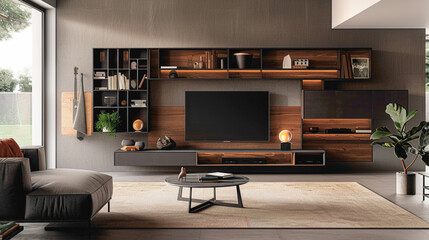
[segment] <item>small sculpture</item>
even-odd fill
[[[292,63],[290,55],[286,55],[283,60],[282,68],[285,69],[291,69],[292,67]]]
[[[186,168],[182,167],[181,166],[181,170],[178,176],[178,180],[181,181],[183,181],[183,177],[186,181],[186,174],[187,176]]]
[[[158,149],[163,150],[169,150],[173,149],[176,145],[175,141],[170,137],[168,136],[163,136],[165,137],[161,139],[161,138],[158,139],[156,145]]]
[[[133,123],[133,128],[135,131],[136,132],[140,132],[143,128],[144,125],[142,120],[140,119],[136,119]]]

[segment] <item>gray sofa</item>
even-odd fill
[[[44,147],[26,147],[22,149],[25,158],[0,158],[0,220],[33,221],[37,222],[66,221],[90,221],[96,215],[99,210],[109,202],[112,196],[113,188],[112,176],[92,171],[68,169],[56,169],[46,170],[46,163]]]

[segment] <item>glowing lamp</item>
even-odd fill
[[[291,145],[290,141],[292,140],[292,133],[288,130],[282,130],[279,134],[279,138],[281,142],[281,150],[291,150]]]

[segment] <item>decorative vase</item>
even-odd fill
[[[249,53],[239,52],[241,53],[235,53],[234,55],[236,58],[237,64],[239,69],[243,69],[250,68],[252,63],[252,59],[253,55]]]
[[[143,150],[145,146],[145,143],[142,141],[137,141],[134,143],[136,144],[134,145],[139,147],[139,151]]]
[[[140,119],[138,119],[134,121],[133,124],[133,128],[136,132],[140,132],[143,128],[144,125],[142,120]]]
[[[121,146],[133,146],[135,145],[135,141],[130,139],[131,140],[127,139],[123,139],[121,142]]]
[[[397,172],[396,175],[396,193],[398,194],[415,195],[416,193],[416,174],[414,173],[409,173],[405,174],[402,172]]]
[[[285,69],[291,69],[292,67],[292,61],[290,55],[286,55],[283,60],[282,68]]]

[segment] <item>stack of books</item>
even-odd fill
[[[143,100],[137,99],[135,100],[131,100],[131,105],[129,106],[134,107],[147,107],[146,102],[146,100]]]
[[[130,90],[130,79],[129,79],[123,74],[119,74],[118,76],[116,75],[112,76],[108,76],[108,85],[107,90]]]
[[[215,183],[223,180],[225,179],[232,178],[235,176],[231,173],[215,172],[211,173],[209,173],[199,178],[199,182],[204,183]]]
[[[23,230],[23,228],[25,227],[21,226],[15,222],[0,222],[0,239],[2,240],[6,240],[10,239]]]
[[[105,79],[106,78],[105,73],[106,72],[95,72],[94,77],[94,79]]]

